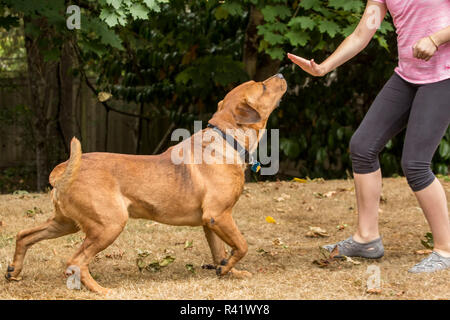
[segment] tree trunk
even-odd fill
[[[70,141],[73,136],[79,136],[76,128],[74,112],[73,97],[73,78],[72,74],[73,62],[73,51],[70,45],[70,42],[66,41],[62,46],[59,73],[61,96],[60,94],[61,99],[60,104],[59,117],[58,121],[60,122],[63,138],[63,142],[66,147],[70,144]]]
[[[244,45],[243,61],[246,71],[250,78],[256,81],[261,81],[277,73],[280,66],[281,61],[271,59],[270,56],[264,53],[259,53],[258,50],[259,44],[262,38],[257,32],[257,27],[265,22],[262,14],[255,6],[251,6],[249,21],[246,30]]]
[[[54,94],[57,70],[57,62],[45,62],[40,45],[44,39],[51,44],[51,33],[45,19],[41,18],[32,19],[25,17],[24,22],[25,26],[32,25],[31,29],[40,32],[36,35],[33,31],[33,34],[25,33],[25,45],[27,54],[28,76],[30,99],[30,106],[32,113],[32,127],[34,138],[36,160],[37,182],[36,186],[39,191],[44,190],[48,184],[49,166],[49,146],[51,142],[49,140],[52,131],[50,128],[51,107],[54,102]],[[48,49],[48,46],[44,48]]]

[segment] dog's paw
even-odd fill
[[[249,272],[244,270],[238,270],[234,268],[232,268],[230,272],[232,275],[234,277],[238,279],[243,279],[250,278],[252,277],[252,273]]]
[[[22,277],[16,277],[12,276],[12,274],[15,270],[16,269],[12,266],[8,266],[7,269],[7,271],[5,275],[5,279],[9,281],[21,281],[22,279]]]

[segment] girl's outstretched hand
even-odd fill
[[[288,57],[292,62],[296,64],[306,72],[314,76],[319,76],[317,77],[324,76],[326,73],[325,68],[319,64],[315,63],[314,59],[308,60],[298,56],[288,53]]]

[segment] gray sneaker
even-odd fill
[[[371,259],[377,259],[383,257],[384,253],[384,248],[382,242],[381,237],[370,242],[366,243],[362,243],[356,242],[351,236],[346,239],[335,244],[326,245],[321,247],[331,252],[337,245],[340,254],[336,257],[346,256],[351,257],[359,257]]]
[[[444,257],[438,253],[434,251],[429,255],[429,256],[414,266],[410,269],[408,271],[412,273],[419,273],[426,272],[428,273],[446,269],[450,267],[450,257]]]

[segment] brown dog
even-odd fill
[[[203,226],[212,254],[218,276],[230,272],[239,277],[252,276],[247,272],[234,269],[235,264],[247,253],[247,244],[232,218],[232,209],[243,191],[245,163],[228,164],[214,163],[188,163],[174,164],[172,159],[174,148],[188,144],[194,148],[199,146],[195,138],[210,132],[214,138],[213,142],[200,142],[202,151],[213,144],[224,146],[228,143],[218,130],[207,128],[161,154],[154,156],[141,156],[105,153],[92,153],[82,154],[79,141],[74,138],[71,143],[71,152],[69,160],[55,167],[50,176],[50,183],[54,188],[51,193],[55,209],[55,216],[40,226],[18,232],[14,260],[7,270],[6,279],[16,280],[22,269],[24,257],[28,248],[38,241],[59,237],[82,230],[86,235],[83,244],[68,262],[68,266],[76,266],[80,269],[81,281],[89,290],[105,294],[109,290],[102,287],[90,276],[88,264],[95,255],[109,246],[123,230],[129,217],[148,219],[172,225]],[[286,82],[280,73],[262,82],[249,81],[236,87],[219,102],[217,111],[209,123],[224,132],[228,129],[264,129],[271,113],[276,107],[287,88]],[[249,151],[257,147],[237,133],[234,138]],[[194,154],[182,148],[181,153],[185,159],[193,160]],[[224,242],[232,248],[230,256],[226,257]],[[212,151],[212,158],[224,156],[218,152]],[[237,150],[231,149],[235,156]]]

